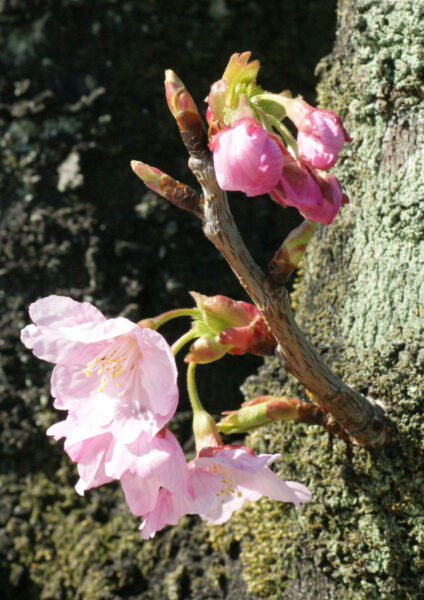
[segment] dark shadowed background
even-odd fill
[[[36,299],[54,293],[92,302],[108,316],[123,315],[135,320],[190,303],[188,289],[207,294],[221,293],[237,298],[245,297],[227,266],[201,234],[199,223],[148,191],[129,169],[130,159],[141,159],[188,183],[194,183],[187,169],[185,152],[163,96],[164,68],[172,68],[183,80],[202,109],[210,84],[221,76],[230,54],[248,50],[263,63],[259,81],[263,87],[278,91],[288,88],[313,102],[316,82],[314,67],[332,48],[335,25],[335,2],[326,0],[211,1],[121,0],[0,0],[0,308],[0,411],[1,415],[0,512],[0,589],[5,600],[60,599],[251,599],[241,579],[237,546],[225,554],[219,551],[194,519],[183,519],[182,527],[168,530],[145,544],[137,534],[138,521],[127,510],[118,485],[91,491],[81,500],[73,490],[77,470],[44,432],[58,418],[49,395],[50,366],[35,360],[19,341],[19,330],[28,323],[27,306]],[[298,217],[294,212],[285,211],[262,198],[246,199],[233,195],[232,206],[252,252],[264,265]],[[207,407],[214,413],[237,406],[241,399],[239,385],[263,361],[230,357],[216,367],[205,367],[200,384]],[[174,427],[188,451],[192,449],[184,396]],[[184,330],[169,330],[171,340]]]

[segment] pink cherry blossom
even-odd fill
[[[287,98],[285,102],[288,115],[293,121],[298,129],[297,141],[300,159],[313,167],[326,170],[335,164],[339,153],[345,142],[351,140],[343,126],[340,117],[331,110],[314,108],[301,99],[295,99]]]
[[[30,315],[34,323],[26,327],[21,334],[22,341],[38,357],[57,364],[52,374],[52,393],[55,398],[54,407],[74,412],[88,412],[92,422],[102,427],[102,433],[111,433],[115,440],[131,444],[144,432],[150,439],[161,430],[175,412],[178,400],[177,375],[174,357],[167,343],[159,333],[149,329],[143,329],[125,318],[106,319],[101,312],[88,303],[80,303],[66,297],[50,296],[36,302],[30,306]]]
[[[269,192],[277,185],[283,164],[283,157],[279,145],[268,132],[261,127],[254,119],[243,118],[230,127],[222,130],[211,139],[210,147],[213,151],[214,165],[218,184],[223,190],[244,192],[248,196],[256,196]]]
[[[201,518],[211,523],[220,524],[228,520],[234,511],[241,507],[246,501],[259,499],[262,495],[282,502],[291,502],[299,509],[301,503],[309,501],[311,497],[309,490],[301,484],[293,481],[282,481],[268,466],[280,457],[280,454],[271,455],[267,454],[255,455],[250,449],[240,446],[203,447],[195,460],[188,464],[188,468],[193,494],[192,498],[187,495],[177,497],[165,489],[160,491],[156,505],[153,510],[146,515],[141,527],[141,534],[143,538],[153,537],[156,532],[168,524],[175,524],[183,514],[199,514]]]
[[[110,432],[106,431],[102,422],[94,417],[89,407],[76,413],[70,413],[66,420],[55,424],[46,432],[57,440],[65,436],[64,449],[71,459],[77,463],[80,478],[75,487],[77,492],[83,496],[85,490],[99,486],[119,478],[129,508],[136,515],[145,514],[154,508],[161,487],[168,490],[178,497],[191,493],[184,454],[178,442],[171,432],[165,428],[151,439],[144,433],[140,434],[137,439],[128,444],[116,440]]]

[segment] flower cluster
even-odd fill
[[[285,482],[269,469],[269,464],[277,459],[279,455],[255,455],[244,446],[224,446],[213,421],[203,409],[192,390],[197,457],[187,464],[180,444],[166,426],[176,411],[178,401],[177,372],[173,352],[163,337],[151,328],[143,327],[124,318],[107,319],[91,304],[77,302],[67,297],[49,296],[30,305],[30,315],[33,323],[23,329],[21,336],[23,342],[37,357],[56,364],[52,373],[51,387],[55,408],[68,412],[66,418],[50,427],[47,433],[55,439],[65,438],[64,450],[78,466],[79,480],[75,486],[78,493],[115,480],[120,481],[128,506],[133,513],[144,517],[140,532],[144,538],[150,537],[167,524],[174,524],[183,514],[197,514],[211,523],[222,523],[247,500],[255,500],[264,495],[277,500],[291,502],[297,507],[310,499],[309,490],[299,483]],[[254,327],[249,330],[252,319],[252,311],[247,304],[219,300],[214,303],[223,305],[225,316],[239,327],[231,339],[222,341],[225,351],[249,351],[248,329],[254,337],[261,328],[257,314],[253,315]],[[205,297],[198,296],[197,301],[207,304]],[[191,363],[188,368],[191,373],[195,365]]]
[[[307,104],[302,98],[292,98],[290,93],[274,94],[265,92],[255,83],[259,67],[258,61],[249,62],[250,52],[232,56],[222,78],[212,86],[208,99],[207,119],[209,126],[210,148],[213,152],[214,164],[218,183],[223,190],[244,192],[248,197],[268,193],[273,200],[283,206],[294,206],[308,220],[329,224],[333,221],[343,203],[348,201],[336,177],[325,171],[335,164],[339,153],[346,141],[350,141],[340,119],[333,111],[316,109]],[[288,117],[297,128],[296,141],[282,121]]]

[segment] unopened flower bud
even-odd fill
[[[300,214],[310,221],[315,221],[328,225],[333,221],[339,210],[342,203],[342,192],[338,180],[332,175],[323,171],[318,171],[310,168],[305,164],[293,158],[288,152],[284,150],[284,164],[282,174],[276,188],[270,192],[271,199],[284,206],[293,206],[299,210]]]
[[[176,118],[187,112],[198,113],[196,105],[193,99],[181,80],[172,70],[169,69],[165,71],[165,92],[168,106],[173,116]]]
[[[273,354],[276,343],[267,326],[263,320],[258,310],[254,305],[241,301],[235,301],[225,296],[219,295],[208,297],[195,292],[190,292],[199,310],[199,314],[193,322],[192,328],[198,339],[190,346],[190,353],[185,357],[186,362],[204,363],[211,362],[220,358],[226,353],[237,354],[251,353],[261,355],[268,355]]]
[[[277,420],[298,420],[299,415],[298,410],[301,405],[300,401],[294,398],[290,398],[269,396],[261,396],[242,404],[240,410],[224,412],[224,418],[216,425],[221,432],[227,434],[244,433]]]
[[[340,117],[330,110],[314,108],[300,98],[294,98],[284,97],[283,101],[288,115],[298,129],[297,141],[300,158],[313,167],[326,170],[335,164],[337,157],[345,142],[352,141],[343,126]]]
[[[314,170],[313,173],[315,179],[319,186],[323,200],[323,205],[309,211],[309,219],[312,220],[319,221],[327,225],[331,223],[339,211],[342,204],[349,202],[347,195],[343,194],[341,186],[337,178],[333,175],[325,171],[320,171]]]
[[[308,244],[317,226],[316,222],[305,220],[296,228],[292,230],[274,256],[269,266],[268,271],[270,277],[276,287],[283,284],[294,270],[299,264],[306,250]]]
[[[275,188],[281,175],[283,164],[283,157],[281,149],[273,137],[253,119],[243,118],[235,123],[232,127],[224,129],[214,136],[210,144],[210,148],[213,152],[214,164],[217,180],[221,189],[231,191],[240,191],[251,197],[267,193]]]
[[[321,220],[319,219],[313,219],[309,216],[309,212],[317,207],[322,207],[323,204],[321,191],[310,170],[306,165],[292,157],[289,152],[284,151],[284,165],[277,186],[270,193],[271,198],[276,202],[284,206],[293,206],[298,209],[301,215],[310,220]]]
[[[162,195],[161,186],[160,186],[162,178],[165,175],[162,171],[155,167],[146,164],[140,161],[132,160],[131,163],[131,167],[133,171],[146,185],[150,189],[155,192]]]

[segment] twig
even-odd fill
[[[176,111],[177,102],[168,102],[172,113],[176,116],[182,138],[190,155],[189,166],[202,188],[204,201],[203,206],[204,233],[226,260],[260,312],[277,342],[276,354],[283,364],[287,372],[295,376],[309,391],[321,408],[331,414],[337,422],[349,435],[353,441],[363,446],[379,446],[394,440],[392,432],[382,408],[345,384],[331,371],[310,343],[295,321],[290,305],[289,295],[285,288],[275,289],[251,256],[243,241],[232,215],[225,194],[217,184],[211,153],[208,149],[199,115],[193,101],[176,75],[173,80],[174,88],[184,99],[184,106]],[[181,118],[181,113],[186,106],[190,106],[189,119]]]

